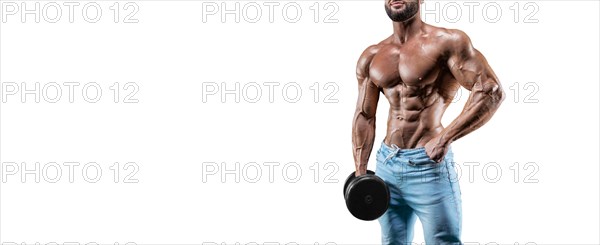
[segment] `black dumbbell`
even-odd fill
[[[385,182],[372,171],[368,170],[366,174],[355,178],[355,171],[349,175],[344,185],[344,196],[346,203],[346,205],[351,214],[358,219],[368,221],[377,219],[387,211],[389,205],[390,197],[389,189]]]

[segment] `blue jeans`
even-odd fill
[[[426,245],[451,244],[462,244],[460,239],[462,218],[462,207],[461,194],[457,176],[454,166],[452,149],[448,151],[442,162],[437,163],[428,157],[423,147],[411,149],[400,149],[395,145],[389,146],[382,142],[381,147],[377,153],[377,160],[376,175],[382,178],[387,184],[390,190],[391,198],[388,210],[378,220],[381,226],[382,244],[396,245],[405,244],[411,244],[413,237],[413,230],[417,216],[423,226]]]

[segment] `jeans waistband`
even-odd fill
[[[382,141],[381,146],[381,150],[385,153],[389,153],[394,152],[395,154],[408,155],[412,155],[420,153],[422,153],[425,149],[424,147],[410,148],[401,148],[394,144],[393,143],[390,147]]]
[[[426,151],[424,147],[410,148],[403,149],[394,144],[389,146],[382,141],[380,151],[385,157],[385,162],[394,157],[397,157],[411,159],[428,158]],[[451,145],[448,150],[447,155],[453,155]]]

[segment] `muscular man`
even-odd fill
[[[365,174],[369,157],[374,145],[375,131],[375,118],[380,92],[386,97],[390,104],[386,135],[377,154],[376,174],[388,184],[391,194],[390,206],[385,214],[379,218],[383,244],[406,244],[412,241],[414,224],[417,216],[422,222],[426,244],[462,244],[460,239],[462,218],[461,195],[452,160],[451,143],[477,129],[490,120],[505,97],[498,79],[482,54],[473,47],[468,36],[461,31],[441,28],[424,23],[420,17],[420,0],[385,0],[385,10],[393,22],[393,34],[378,44],[368,47],[360,57],[357,67],[359,94],[353,125],[352,138],[356,175]],[[445,128],[441,123],[442,115],[453,99],[460,85],[471,92],[462,113]]]

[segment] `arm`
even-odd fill
[[[368,68],[376,51],[374,46],[367,48],[358,61],[357,70],[357,74],[359,94],[355,112],[353,119],[352,136],[353,154],[356,170],[356,176],[366,174],[368,161],[373,147],[375,136],[375,118],[379,95],[379,89],[369,78]]]
[[[428,155],[434,160],[440,162],[446,153],[449,145],[454,141],[470,133],[479,128],[489,121],[504,99],[505,95],[496,76],[483,55],[473,47],[467,35],[460,31],[453,31],[451,39],[449,58],[447,64],[451,73],[459,84],[471,92],[463,110],[459,116],[454,120],[437,136],[427,143],[425,147]]]

